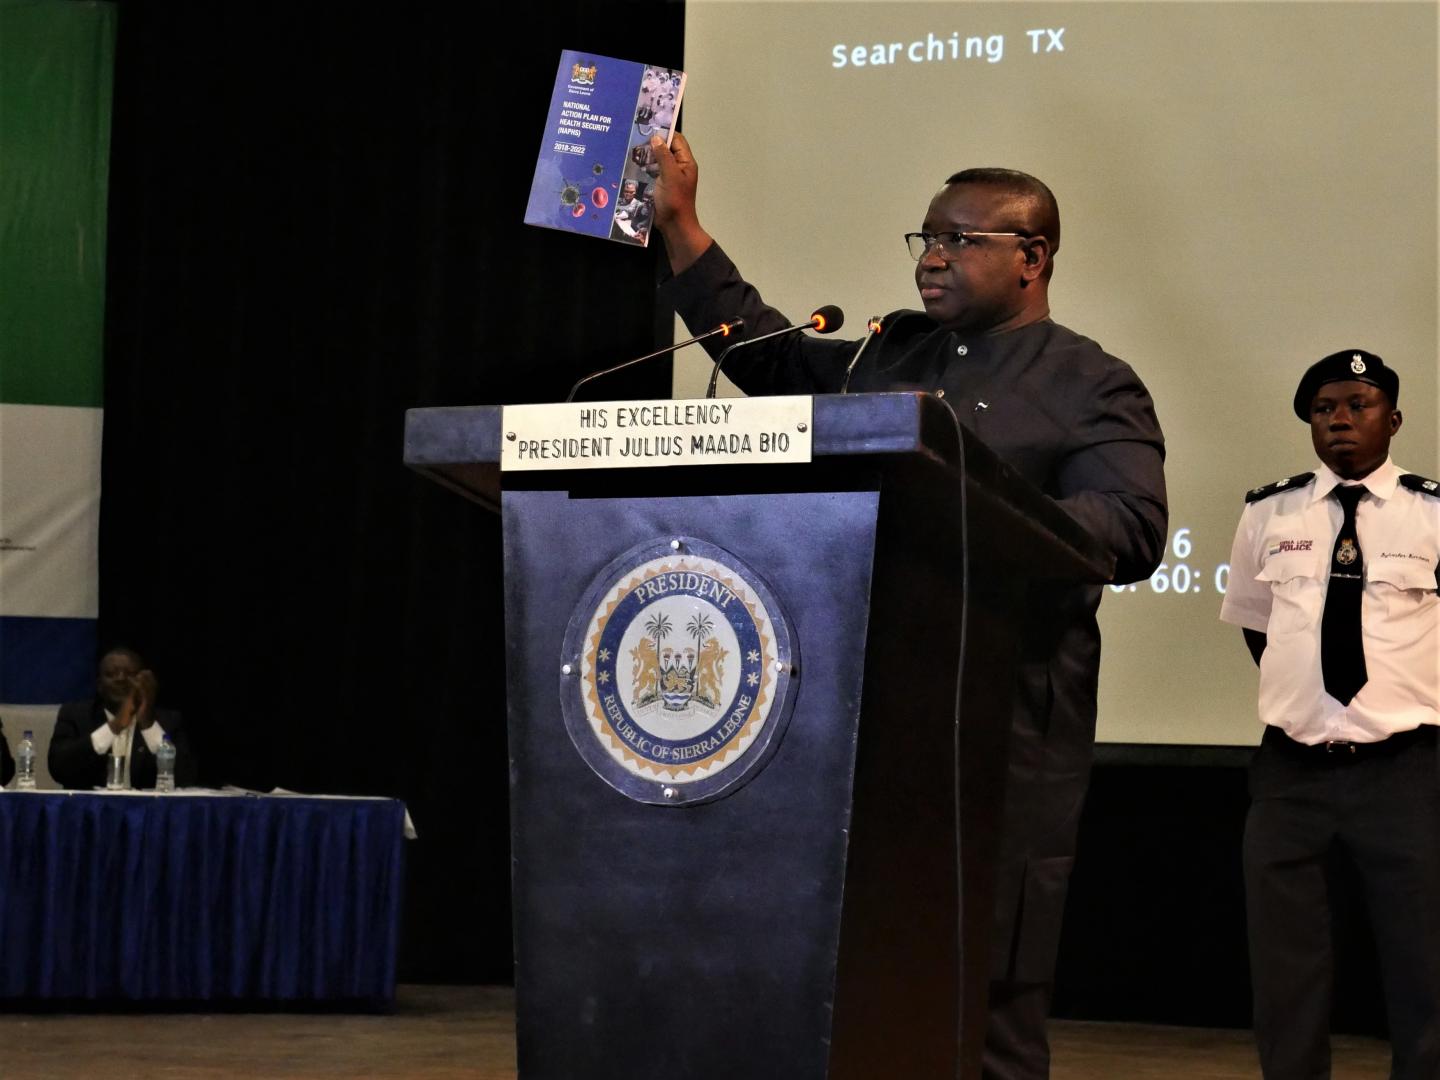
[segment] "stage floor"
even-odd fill
[[[401,986],[395,1014],[383,1016],[316,1014],[0,1014],[0,1075],[9,1080],[250,1080],[260,1077],[290,1080],[514,1080],[513,995],[508,988]],[[1053,1025],[1054,1080],[1257,1080],[1259,1074],[1249,1032],[1118,1024],[1058,1022]],[[1373,1039],[1336,1038],[1334,1080],[1383,1080],[1388,1074],[1388,1045]]]

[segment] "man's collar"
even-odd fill
[[[1388,455],[1386,460],[1368,475],[1355,483],[1365,487],[1370,494],[1381,500],[1389,499],[1394,492],[1402,472]],[[1316,472],[1316,479],[1312,494],[1312,502],[1328,497],[1334,488],[1347,482],[1321,462]]]
[[[1005,351],[1024,347],[1034,333],[1045,333],[1056,324],[1048,317],[1005,330],[969,331],[950,330],[936,325],[942,335],[948,335],[947,339],[958,356],[976,363],[997,355],[1005,356]]]

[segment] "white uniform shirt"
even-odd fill
[[[1282,728],[1293,739],[1308,744],[1339,740],[1371,743],[1425,724],[1440,724],[1440,601],[1435,574],[1440,560],[1440,499],[1398,485],[1403,471],[1388,460],[1359,483],[1367,489],[1356,509],[1356,527],[1365,573],[1361,618],[1368,680],[1346,707],[1324,690],[1321,668],[1321,625],[1333,547],[1344,514],[1337,500],[1328,496],[1343,481],[1323,464],[1310,483],[1247,504],[1235,536],[1221,620],[1269,635],[1260,666],[1259,712],[1262,722]]]

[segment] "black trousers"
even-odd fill
[[[1360,875],[1376,943],[1393,1052],[1392,1080],[1440,1080],[1440,755],[1434,726],[1356,751],[1303,747],[1269,727],[1250,770],[1251,805],[1244,838],[1244,860],[1257,1041],[1265,1080],[1324,1080],[1330,1076],[1329,1024],[1333,982],[1329,891],[1325,864],[1336,855],[1350,860]]]

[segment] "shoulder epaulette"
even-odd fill
[[[1402,474],[1399,478],[1400,485],[1414,491],[1429,495],[1433,497],[1440,497],[1440,482],[1415,474]]]
[[[1247,492],[1245,498],[1246,503],[1251,503],[1259,501],[1279,493],[1303,487],[1312,481],[1316,475],[1312,472],[1305,472],[1284,478],[1273,483],[1254,488]]]

